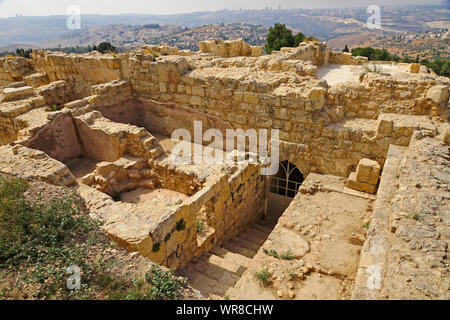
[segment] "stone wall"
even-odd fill
[[[232,175],[221,176],[214,180],[206,183],[203,189],[183,203],[170,219],[167,218],[164,222],[159,224],[157,229],[150,233],[153,245],[157,242],[159,251],[150,253],[147,257],[156,262],[172,268],[184,265],[188,262],[212,249],[215,245],[220,244],[230,239],[240,232],[248,224],[256,221],[264,215],[265,194],[265,178],[260,176],[259,167],[250,165],[242,168]],[[196,224],[199,213],[203,210],[207,210],[207,225],[213,230],[207,237],[202,239],[198,237]],[[176,224],[183,220],[186,224],[185,230],[177,231]]]
[[[341,52],[332,52],[334,51],[330,52],[329,61],[330,64],[349,65],[360,65],[368,62],[368,58],[364,57],[353,57],[351,53]]]
[[[77,132],[73,118],[69,113],[65,113],[55,119],[51,124],[40,131],[31,139],[25,143],[27,147],[45,152],[50,157],[59,161],[63,162],[83,155],[83,147],[78,137]]]
[[[57,81],[41,86],[36,89],[37,94],[41,96],[44,100],[47,105],[51,107],[54,105],[61,106],[65,103],[69,101],[73,101],[77,96],[72,87],[71,84],[65,81],[61,80],[62,81]]]
[[[69,82],[78,96],[83,97],[90,95],[90,86],[119,79],[121,74],[120,69],[120,60],[118,56],[104,55],[95,52],[87,55],[70,55],[62,53],[55,53],[38,50],[34,50],[32,54],[32,63],[39,72],[45,72],[51,82],[61,80]]]
[[[3,145],[8,144],[17,140],[18,138],[18,134],[20,130],[26,127],[26,123],[22,121],[7,117],[3,116],[0,116],[0,145]]]
[[[326,44],[327,43],[309,42],[302,42],[298,47],[292,48],[283,48],[279,51],[274,51],[271,56],[274,56],[283,60],[299,60],[312,62],[316,66],[325,66],[329,64],[330,51]]]
[[[33,55],[33,62],[39,71],[46,73],[50,81],[64,79],[68,88],[74,88],[74,101],[65,104],[76,116],[97,109],[114,121],[142,126],[168,136],[177,128],[190,128],[193,120],[203,121],[204,130],[212,128],[279,129],[283,156],[302,165],[306,174],[312,171],[329,174],[347,175],[362,158],[370,158],[383,164],[389,143],[401,139],[402,146],[411,137],[405,134],[401,137],[387,132],[377,136],[378,118],[382,113],[394,113],[408,115],[445,115],[447,108],[448,87],[444,80],[420,74],[408,80],[377,74],[366,74],[359,83],[347,83],[330,88],[322,81],[314,76],[318,67],[337,62],[353,64],[365,60],[338,53],[331,53],[324,43],[303,43],[297,48],[285,48],[269,56],[224,58],[216,57],[210,54],[178,55],[163,55],[176,53],[163,46],[147,46],[142,49],[119,55],[70,55],[37,51]],[[63,90],[59,96],[68,96]],[[58,100],[46,99],[49,103]],[[162,56],[156,56],[157,49]]]
[[[22,81],[24,77],[32,73],[33,73],[33,66],[30,60],[25,58],[17,57],[8,57],[4,58],[0,58],[0,86],[8,85],[8,84],[20,81]]]
[[[428,91],[439,84],[435,79],[419,79],[401,80],[388,76],[384,76],[373,74],[366,74],[359,85],[345,83],[337,86],[330,89],[327,101],[327,105],[332,106],[344,106],[346,113],[346,117],[351,118],[357,117],[360,118],[377,119],[380,113],[391,113],[417,115],[425,115],[438,116],[445,113],[446,107],[441,106],[428,97]]]
[[[18,178],[43,181],[53,185],[70,186],[74,185],[76,181],[74,177],[65,165],[58,161],[49,157],[46,153],[20,145],[10,146],[9,145],[0,147],[0,172],[12,175]]]
[[[226,58],[242,56],[250,56],[257,57],[263,55],[263,48],[259,46],[252,46],[246,43],[243,39],[231,40],[226,41],[213,39],[199,42],[199,48],[201,53],[208,53],[214,56],[222,57]]]

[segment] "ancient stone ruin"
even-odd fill
[[[330,51],[324,43],[302,43],[298,48],[287,48],[263,56],[262,48],[252,47],[241,40],[227,42],[212,40],[200,43],[200,52],[180,51],[167,45],[149,46],[122,54],[67,54],[35,50],[30,59],[10,57],[0,59],[0,172],[23,178],[72,187],[82,196],[93,218],[104,220],[103,230],[118,244],[157,263],[174,269],[206,298],[273,299],[346,299],[449,298],[450,279],[448,258],[450,191],[450,171],[449,80],[417,65],[379,62],[382,72],[368,72],[366,58]],[[170,155],[179,142],[170,139],[175,130],[182,128],[194,135],[194,121],[200,122],[204,131],[216,128],[225,134],[227,129],[279,129],[280,171],[274,176],[260,175],[264,164],[248,160],[234,165],[217,163],[206,166],[175,162]]]

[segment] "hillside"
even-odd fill
[[[235,24],[207,25],[195,28],[181,27],[174,25],[146,25],[142,26],[122,25],[112,25],[101,27],[93,27],[75,34],[73,34],[66,38],[58,39],[43,43],[41,45],[48,48],[86,46],[96,44],[105,41],[110,42],[117,47],[133,48],[148,44],[157,44],[165,42],[180,49],[198,50],[198,42],[214,38],[224,40],[242,38],[253,45],[264,45],[268,28],[261,26],[233,23]]]
[[[164,26],[167,32],[182,32],[174,29],[169,25],[175,25],[179,28],[195,28],[205,25],[228,23],[227,24],[243,23],[268,27],[278,22],[284,23],[291,28],[327,41],[347,35],[357,36],[370,30],[364,27],[369,16],[364,8],[352,8],[350,9],[320,9],[310,10],[300,9],[278,10],[271,9],[259,10],[225,10],[210,12],[199,12],[186,14],[168,15],[129,14],[121,15],[82,15],[82,29],[73,31],[66,29],[67,16],[31,17],[19,17],[4,19],[0,19],[0,47],[13,47],[18,45],[41,47],[45,44],[56,44],[67,45],[105,38],[109,32],[115,33],[118,25],[125,25],[123,32],[132,34],[136,32],[137,39],[146,38],[147,29],[141,33],[137,30],[133,30],[133,26],[142,27],[149,24],[158,24]],[[434,27],[441,27],[450,21],[448,11],[442,7],[430,6],[420,7],[383,7],[382,31],[370,31],[369,34],[374,34],[394,32],[419,31]],[[343,42],[335,44],[340,48]],[[161,37],[168,36],[162,32]],[[108,27],[107,29],[92,27]]]

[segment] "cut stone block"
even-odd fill
[[[373,185],[375,185],[378,183],[380,174],[381,168],[378,162],[368,159],[362,159],[359,163],[356,175],[357,181]]]
[[[450,129],[446,129],[446,133],[445,131],[443,139],[444,144],[449,145],[450,145]]]
[[[378,129],[378,133],[382,135],[388,135],[392,133],[394,126],[394,122],[391,120],[385,120],[381,119],[379,125]]]
[[[409,68],[409,72],[412,73],[419,73],[420,71],[420,64],[415,63],[411,63],[413,64],[410,64]]]
[[[449,98],[449,87],[445,85],[438,85],[429,89],[426,97],[431,100],[437,104],[443,105],[447,103]]]
[[[34,94],[34,92],[33,88],[29,86],[24,86],[26,87],[13,88],[9,88],[3,89],[3,100],[6,101],[10,101],[19,97],[28,96],[30,96]]]
[[[377,189],[377,186],[375,185],[370,184],[358,181],[357,180],[356,176],[356,172],[352,173],[351,173],[349,178],[347,181],[347,187],[351,189],[371,194],[375,193]]]

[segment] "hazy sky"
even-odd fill
[[[442,0],[328,0],[217,0],[105,0],[0,0],[0,17],[10,17],[20,13],[27,16],[32,15],[66,15],[68,6],[75,5],[80,7],[82,13],[116,14],[125,13],[143,13],[166,14],[217,10],[225,8],[240,9],[238,8],[251,9],[255,9],[269,7],[276,8],[280,5],[284,8],[321,8],[368,6],[374,4],[379,5],[412,4],[433,4],[443,2]]]

